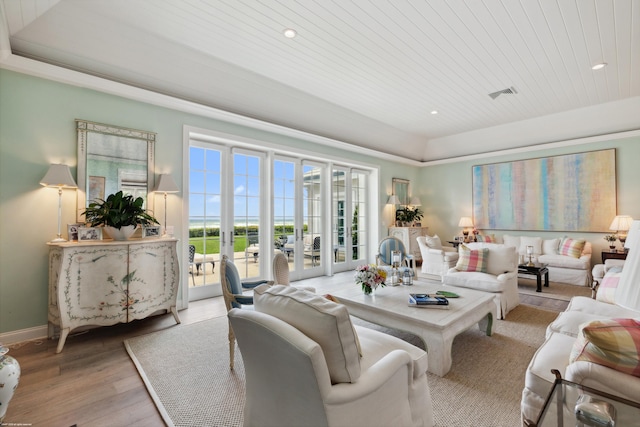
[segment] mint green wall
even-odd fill
[[[203,117],[142,103],[95,91],[0,69],[0,334],[45,325],[47,321],[48,241],[55,237],[57,226],[57,190],[38,185],[51,163],[64,163],[70,165],[75,178],[77,149],[74,119],[80,119],[155,132],[158,136],[156,146],[155,173],[171,173],[180,187],[182,179],[183,125],[187,125],[271,142],[341,158],[356,160],[380,166],[380,200],[386,199],[390,193],[392,176],[413,179],[418,174],[418,169],[350,152],[264,132]],[[68,190],[63,193],[63,236],[66,224],[75,222],[76,193]],[[182,224],[180,207],[168,211],[174,225]],[[383,204],[380,209],[381,219],[378,229],[380,233],[386,233],[385,209]]]
[[[420,193],[425,211],[425,224],[429,226],[430,233],[437,234],[444,240],[450,240],[461,231],[457,224],[461,216],[472,216],[472,166],[476,165],[549,156],[611,148],[616,148],[617,184],[617,214],[626,214],[640,220],[640,193],[636,184],[640,181],[640,137],[636,136],[602,142],[598,142],[510,155],[495,156],[425,167],[420,170]],[[592,243],[594,251],[591,263],[599,263],[601,250],[608,248],[603,233],[553,232],[486,230],[487,233],[535,236],[550,238],[567,235],[586,238]]]

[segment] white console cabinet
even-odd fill
[[[421,253],[416,238],[418,237],[427,235],[428,227],[390,227],[388,232],[390,236],[394,237],[402,241],[408,254],[413,255],[414,260],[422,260]]]
[[[70,242],[49,243],[49,302],[48,318],[50,339],[55,335],[55,327],[60,327],[60,336],[56,352],[61,352],[69,332],[81,326],[107,326],[144,318],[162,310],[172,313],[177,323],[181,323],[175,308],[180,278],[175,239],[134,239],[125,241]]]

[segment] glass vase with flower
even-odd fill
[[[378,287],[385,287],[386,272],[375,265],[371,264],[364,264],[366,265],[361,265],[356,268],[355,278],[356,284],[360,284],[365,295],[375,295],[375,292]]]

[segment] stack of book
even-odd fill
[[[432,308],[449,309],[449,302],[447,298],[443,296],[432,294],[409,294],[409,300],[408,305],[417,307],[426,308]]]

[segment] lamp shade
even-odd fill
[[[161,174],[158,179],[158,183],[154,191],[154,192],[169,193],[175,193],[180,191],[177,185],[170,174]]]
[[[77,188],[77,185],[71,174],[69,166],[62,164],[51,164],[46,174],[40,182],[40,184],[47,187],[66,188]]]
[[[413,206],[421,206],[421,201],[418,196],[413,196],[410,201],[410,205]]]
[[[400,204],[400,202],[399,198],[395,195],[391,195],[388,200],[387,204],[390,205],[395,205]]]
[[[633,221],[628,233],[628,235],[624,243],[624,248],[631,249],[634,244],[638,244],[640,240],[640,220]]]
[[[615,231],[628,231],[630,228],[633,221],[632,217],[628,215],[617,215],[613,220],[610,226],[610,230]]]
[[[461,227],[466,228],[470,228],[474,227],[474,225],[472,219],[469,217],[461,217],[458,226]]]

